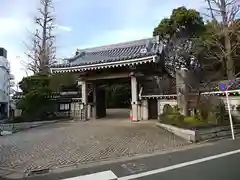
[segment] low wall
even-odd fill
[[[231,131],[230,126],[220,127],[209,128],[198,130],[190,130],[181,128],[166,124],[160,123],[156,123],[156,127],[160,127],[178,136],[183,138],[190,142],[197,142],[205,140],[207,140],[219,137],[223,137],[231,135]],[[239,134],[240,132],[240,128],[235,126],[234,131],[235,134]]]
[[[31,128],[32,128],[44,125],[54,123],[58,121],[56,120],[52,121],[48,121],[38,122],[30,122],[18,123],[4,124],[0,124],[0,131],[7,131],[16,132]]]
[[[183,138],[184,139],[185,139],[190,142],[195,142],[196,140],[196,133],[195,131],[179,128],[174,126],[161,123],[156,123],[156,126],[159,127],[160,127],[178,136]]]
[[[218,127],[206,129],[198,130],[196,132],[196,140],[199,141],[206,140],[219,137],[223,137],[228,136],[232,134],[231,131],[230,125],[228,126],[222,127]],[[239,127],[234,127],[234,133],[239,135],[240,131]]]

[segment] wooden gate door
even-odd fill
[[[105,89],[100,87],[97,87],[96,90],[96,118],[99,118],[106,117],[106,98]]]
[[[148,107],[149,115],[149,119],[157,119],[158,115],[158,114],[157,99],[149,99],[148,102]]]

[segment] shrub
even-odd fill
[[[184,121],[184,115],[183,115],[179,113],[180,114],[176,114],[175,117],[177,121],[182,121],[180,122]]]
[[[19,117],[15,117],[8,123],[19,123],[24,122],[24,120],[20,115]]]
[[[176,120],[177,119],[175,114],[166,114],[166,118],[170,120]]]
[[[180,114],[172,114],[174,113],[170,114],[161,115],[162,119],[164,119],[164,121],[175,121],[182,122],[184,120],[184,116],[179,113]]]
[[[206,120],[208,117],[209,113],[211,109],[210,104],[208,102],[204,101],[202,102],[201,102],[198,108],[199,113],[200,117],[202,120]]]
[[[202,122],[197,118],[192,116],[187,116],[185,117],[184,118],[184,122],[188,124],[198,124]]]
[[[174,113],[180,113],[180,107],[179,109],[178,105],[175,105],[173,108]]]
[[[48,117],[48,115],[53,113],[54,109],[54,104],[50,97],[51,97],[52,92],[50,88],[49,87],[49,76],[45,74],[38,74],[40,75],[35,75],[23,78],[23,80],[19,83],[21,88],[23,92],[24,97],[18,101],[16,105],[18,109],[22,109],[22,120],[20,121],[30,121],[43,120]],[[15,121],[19,121],[21,120],[17,120]]]
[[[169,114],[173,113],[173,109],[171,105],[167,104],[165,104],[163,108],[163,114]]]
[[[216,104],[218,105],[213,107],[213,112],[215,112],[216,119],[216,123],[221,124],[225,122],[226,121],[225,116],[226,118],[227,113],[224,102],[222,101],[220,101],[219,104]]]
[[[213,124],[218,124],[218,118],[219,118],[216,113],[212,112],[210,112],[208,117],[207,122]]]

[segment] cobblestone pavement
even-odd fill
[[[159,128],[155,127],[155,121],[144,121],[137,123],[132,123],[127,120],[94,120],[86,122],[62,122],[36,128],[26,131],[21,132],[8,136],[0,137],[0,169],[2,168],[13,169],[19,171],[26,171],[51,167],[57,167],[70,164],[79,163],[85,163],[115,158],[125,156],[130,156],[143,153],[147,153],[162,149],[171,148],[178,146],[187,145],[186,141],[171,134]]]

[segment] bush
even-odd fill
[[[226,120],[226,118],[225,118],[228,113],[227,113],[224,102],[220,101],[218,105],[213,107],[213,112],[215,112],[216,122],[217,124],[221,124],[225,122]]]
[[[184,116],[180,114],[170,114],[166,115],[167,119],[175,121],[183,121],[184,120]]]
[[[196,116],[202,121],[213,124],[222,124],[224,123],[227,112],[225,108],[225,105],[223,101],[215,97],[210,97],[207,99],[205,98],[200,101],[200,103],[197,108],[198,112]]]
[[[170,114],[174,112],[172,106],[168,104],[165,104],[163,108],[163,114]]]
[[[19,123],[24,122],[24,119],[20,116],[16,117],[15,117],[8,123]]]
[[[21,121],[40,121],[46,119],[44,118],[48,118],[48,115],[53,113],[54,109],[54,104],[50,97],[51,97],[52,93],[51,89],[49,87],[49,76],[44,74],[38,74],[40,75],[35,75],[23,78],[23,80],[19,83],[21,88],[23,92],[24,97],[18,101],[16,105],[18,109],[22,109],[22,117]],[[21,120],[16,119],[15,121],[19,121]]]
[[[208,99],[203,99],[200,103],[197,108],[197,113],[193,116],[184,116],[179,112],[179,108],[176,106],[172,108],[169,104],[164,105],[163,112],[160,116],[160,120],[162,123],[171,124],[171,125],[183,128],[189,129],[193,129],[206,128],[218,125],[224,125],[227,123],[225,119],[225,118],[227,114],[224,103],[218,99],[219,100],[211,101],[214,100],[210,98]]]
[[[186,116],[188,117],[184,117],[184,123],[189,124],[194,124],[192,125],[200,124],[203,122],[201,121],[196,117],[192,116]]]
[[[130,86],[128,84],[114,85],[116,84],[109,86],[106,89],[107,103],[107,107],[110,108],[124,108],[129,107],[130,104],[129,99],[131,97],[130,92]]]
[[[179,109],[178,105],[176,105],[173,107],[173,111],[176,113],[180,113],[180,107]]]
[[[176,120],[177,118],[175,114],[167,114],[165,115],[167,119],[172,120]]]
[[[207,101],[202,101],[199,106],[198,109],[200,117],[202,120],[206,120],[208,117],[209,113],[211,109],[210,105],[211,107],[210,103],[206,102]]]

